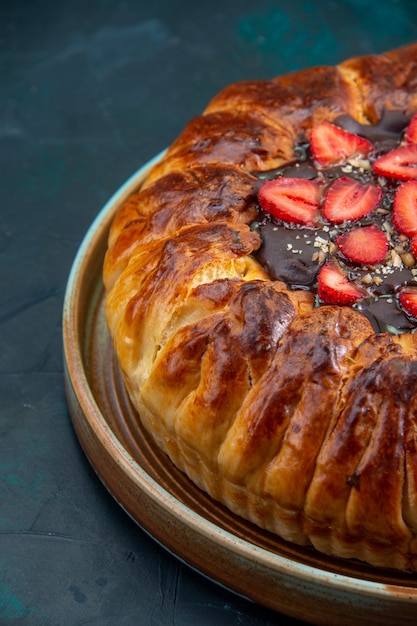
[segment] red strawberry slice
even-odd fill
[[[417,287],[409,287],[407,286],[402,289],[399,294],[399,300],[402,307],[408,314],[417,319]]]
[[[397,190],[394,199],[392,219],[394,225],[398,232],[407,236],[412,237],[417,234],[417,181],[412,180],[402,184]]]
[[[417,144],[417,113],[415,113],[413,117],[411,119],[406,129],[404,137],[406,143],[409,144]]]
[[[336,240],[336,244],[342,254],[349,260],[355,263],[362,264],[373,264],[382,262],[384,259],[388,250],[388,241],[386,235],[381,229],[374,225],[356,228],[339,236]]]
[[[338,263],[333,259],[321,267],[318,276],[318,295],[322,302],[328,304],[351,305],[366,295],[357,285],[349,281],[348,277]]]
[[[319,185],[312,180],[299,178],[287,178],[284,177],[268,181],[262,185],[258,193],[258,199],[262,209],[276,218],[291,223],[313,226],[317,224],[319,220],[319,215],[321,191]]]
[[[353,133],[344,130],[326,121],[325,120],[312,128],[310,135],[310,145],[312,154],[316,161],[322,166],[326,166],[337,165],[344,162],[352,157],[366,157],[373,149],[373,145],[368,140]]]
[[[417,260],[417,235],[416,235],[411,238],[410,246],[411,252],[415,259]]]
[[[364,184],[354,179],[347,177],[342,177],[335,180],[328,189],[323,206],[323,214],[325,219],[333,223],[341,223],[348,220],[356,220],[368,214],[375,209],[382,197],[382,191],[378,188],[370,184]]]
[[[417,144],[411,144],[402,146],[388,152],[376,160],[373,165],[373,169],[376,174],[389,178],[402,181],[417,179]]]

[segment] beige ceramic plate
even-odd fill
[[[373,569],[355,562],[332,560],[313,551],[290,545],[238,518],[200,491],[157,450],[141,426],[126,394],[112,349],[105,322],[103,305],[104,297],[101,272],[110,223],[117,208],[140,184],[155,158],[130,179],[105,206],[88,231],[75,259],[69,279],[65,299],[63,323],[66,389],[69,406],[76,432],[86,454],[97,473],[112,495],[132,518],[155,539],[184,562],[229,589],[267,607],[314,624],[356,626],[363,623],[371,626],[417,624],[417,577]]]

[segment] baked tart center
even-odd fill
[[[406,333],[417,327],[417,112],[411,119],[399,111],[387,110],[377,125],[362,125],[348,115],[341,116],[332,123],[324,121],[312,127],[308,143],[297,146],[298,160],[277,170],[257,174],[264,182],[258,191],[259,215],[251,227],[259,232],[262,242],[256,258],[266,267],[272,279],[282,280],[292,289],[308,289],[315,293],[317,305],[332,304],[352,306],[368,316],[377,332]]]

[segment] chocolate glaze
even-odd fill
[[[257,220],[252,224],[252,228],[258,231],[262,240],[262,244],[256,255],[261,264],[266,268],[272,279],[284,281],[291,289],[307,289],[315,293],[317,288],[317,275],[321,266],[329,256],[328,242],[335,239],[337,235],[351,227],[349,223],[335,226],[323,224],[320,228],[289,226],[271,217],[260,209]],[[397,301],[396,294],[403,284],[416,284],[410,269],[404,267],[400,269],[373,268],[350,266],[346,259],[336,252],[339,261],[349,273],[351,279],[359,281],[368,273],[378,271],[383,281],[380,285],[372,284],[368,289],[369,296],[353,306],[371,320],[375,331],[406,332],[417,327],[417,321],[409,319],[401,309]],[[377,124],[373,125],[361,124],[349,115],[344,115],[336,119],[334,123],[344,129],[362,136],[373,143],[375,150],[374,158],[398,146],[410,117],[400,110],[386,110]],[[311,156],[308,143],[297,147],[298,160],[279,169],[257,174],[262,180],[270,180],[281,176],[312,179],[317,178],[325,185],[330,183],[336,178],[347,175],[365,182],[378,183],[378,178],[371,169],[353,168],[347,172],[345,167],[334,167],[323,170],[317,169]],[[385,181],[384,196],[381,207],[389,213],[376,212],[359,221],[355,221],[355,226],[375,223],[381,227],[385,221],[391,222],[390,212],[395,191],[398,186],[397,182]]]
[[[314,287],[319,266],[311,261],[314,250],[311,246],[315,236],[311,229],[286,228],[270,219],[263,219],[256,227],[262,238],[262,245],[257,254],[257,258],[268,271],[271,278],[283,281],[292,288],[310,288]]]
[[[415,328],[416,324],[406,317],[393,298],[384,296],[386,297],[365,299],[353,307],[364,314],[371,322],[375,332],[383,332],[387,331],[395,334],[409,331]]]
[[[403,132],[412,117],[402,110],[393,110],[385,109],[377,124],[361,124],[348,114],[340,116],[335,120],[335,124],[345,130],[359,135],[369,140],[374,146],[377,155],[392,149],[396,147]]]

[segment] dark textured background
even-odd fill
[[[244,78],[262,78],[312,65],[336,63],[349,56],[383,51],[417,39],[417,6],[414,0],[344,1],[272,0],[144,2],[106,0],[72,1],[0,0],[0,423],[0,623],[13,625],[182,626],[271,626],[275,624],[293,626],[301,622],[265,610],[222,589],[180,563],[140,530],[108,495],[85,458],[74,435],[64,396],[61,337],[61,315],[67,275],[84,233],[104,203],[127,178],[174,139],[189,118],[199,113],[209,99],[224,85]]]

